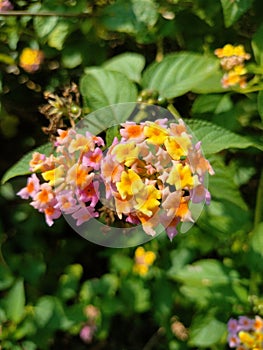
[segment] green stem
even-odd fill
[[[263,195],[263,170],[262,168],[259,181],[257,193],[256,200],[255,210],[254,223],[254,227],[255,227],[262,221],[263,217],[263,199],[262,201]]]
[[[172,103],[170,103],[167,108],[171,113],[173,116],[174,114],[175,119],[177,119],[177,120],[181,118],[182,118],[180,114],[177,110]]]

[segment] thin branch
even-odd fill
[[[41,12],[35,13],[37,12],[21,11],[1,11],[0,13],[0,17],[3,16],[16,16],[20,17],[23,16],[42,17],[60,17],[79,18],[85,18],[90,16],[90,14],[86,13],[65,13],[51,12],[45,11],[46,12]]]

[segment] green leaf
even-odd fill
[[[108,30],[122,32],[132,34],[136,34],[137,32],[144,31],[154,26],[158,19],[158,13],[156,5],[153,0],[119,0],[105,8],[102,15],[101,20],[102,23]]]
[[[116,56],[107,61],[103,64],[103,67],[109,70],[119,72],[125,75],[129,80],[134,81],[139,83],[141,79],[141,73],[144,67],[145,63],[145,59],[142,55],[135,53],[128,52]]]
[[[171,283],[167,281],[166,277],[161,278],[157,279],[153,286],[153,290],[152,294],[153,294],[154,315],[157,321],[160,322],[164,322],[164,320],[170,316],[171,316],[171,311],[173,303],[173,297],[174,299],[173,292],[172,292],[174,287]]]
[[[259,273],[263,271],[263,265],[258,263],[263,260],[263,237],[262,233],[263,227],[263,222],[260,222],[254,229],[250,234],[249,236],[248,245],[249,249],[248,250],[247,255],[245,258],[247,262],[248,260],[248,265],[250,269]]]
[[[152,0],[132,0],[132,8],[136,18],[136,19],[139,25],[143,23],[147,28],[149,28],[153,27],[156,23],[158,19],[158,16],[157,7],[154,1]],[[142,28],[138,25],[137,28],[138,30]]]
[[[124,280],[120,290],[120,295],[119,297],[125,306],[127,313],[132,312],[130,313],[138,312],[138,313],[147,311],[150,307],[150,291],[147,287],[146,289],[142,280],[135,279],[129,278],[131,279]]]
[[[69,22],[64,21],[60,21],[62,22],[59,22],[49,35],[48,38],[48,44],[49,46],[57,49],[58,50],[62,50],[64,43],[66,39],[70,32],[70,26]]]
[[[179,52],[181,53],[169,54],[159,63],[152,63],[143,75],[143,79],[142,84],[145,89],[151,89],[159,91],[160,95],[166,98],[173,98],[182,95],[191,90],[198,85],[202,85],[204,80],[215,73],[219,66],[219,62],[216,58],[188,52]]]
[[[253,232],[251,234],[250,245],[253,251],[259,255],[260,259],[262,259],[263,257],[263,233],[262,235],[263,229],[263,222],[262,222],[258,225],[257,225]]]
[[[196,347],[200,347],[209,348],[214,344],[218,343],[224,334],[226,330],[226,323],[221,322],[211,315],[206,316],[200,315],[194,319],[194,321],[191,326],[190,335],[190,339],[189,344]]]
[[[68,266],[64,274],[60,277],[59,282],[59,288],[58,293],[61,298],[65,300],[75,297],[79,286],[79,281],[81,277],[83,272],[83,267],[79,264],[75,264]]]
[[[49,155],[51,154],[53,148],[51,143],[47,143],[31,151],[24,156],[8,170],[6,172],[3,176],[1,181],[2,183],[3,184],[9,180],[17,176],[19,176],[26,175],[31,173],[29,169],[29,163],[31,159],[34,152],[38,152],[42,154]]]
[[[236,171],[235,167],[230,165],[226,166],[222,160],[218,156],[214,162],[212,159],[211,163],[215,172],[215,175],[209,178],[209,190],[211,191],[212,197],[219,199],[225,200],[236,205],[246,211],[248,209],[246,204],[239,190],[238,186],[235,182],[235,177]]]
[[[43,38],[50,34],[54,29],[58,21],[58,17],[53,16],[47,17],[36,16],[35,18],[34,16],[34,27],[35,31],[39,38]]]
[[[6,54],[0,53],[0,62],[2,62],[9,65],[13,65],[15,64],[15,60],[10,56]]]
[[[14,278],[11,273],[11,272],[8,268],[1,264],[0,267],[0,290],[3,290],[9,288],[12,284],[14,280]]]
[[[206,287],[211,286],[228,284],[231,282],[235,282],[239,280],[237,272],[223,265],[220,261],[213,259],[208,259],[204,260],[200,260],[190,265],[187,265],[171,277],[176,280],[181,282],[187,285],[193,285],[196,287]]]
[[[47,329],[56,329],[60,328],[63,324],[67,323],[67,320],[64,313],[61,303],[59,299],[53,296],[44,296],[40,298],[39,298],[35,307],[35,314],[34,312],[35,319],[39,327]]]
[[[219,70],[214,72],[214,74],[209,76],[202,81],[202,84],[199,83],[192,87],[192,92],[199,94],[203,94],[220,93],[228,91],[228,89],[222,87],[221,81],[223,76],[223,72]]]
[[[234,148],[240,148],[255,147],[261,149],[263,146],[245,137],[241,136],[219,126],[209,122],[201,120],[195,119],[189,119],[186,123],[190,128],[197,139],[202,142],[202,148],[205,154],[211,154],[219,152],[225,149]]]
[[[82,53],[80,48],[76,46],[70,45],[65,47],[62,52],[62,63],[65,68],[73,69],[82,63]]]
[[[257,63],[261,66],[263,66],[263,26],[262,24],[254,35],[252,39],[251,45],[253,50],[254,56]]]
[[[225,94],[209,94],[207,95],[201,95],[196,98],[192,107],[192,111],[194,114],[198,114],[209,113],[211,112],[215,114],[219,114],[225,112],[229,110],[233,107],[233,104],[229,95]]]
[[[82,95],[84,99],[85,104],[94,110],[98,109],[115,104],[126,102],[135,102],[137,98],[137,90],[135,84],[130,81],[125,75],[119,72],[110,71],[102,68],[90,68],[85,70],[85,75],[81,78],[80,85],[80,90]]]
[[[259,91],[257,100],[258,106],[258,111],[260,116],[262,120],[263,123],[263,91]]]
[[[35,316],[37,324],[41,327],[45,327],[46,325],[52,317],[55,307],[55,302],[53,297],[49,296],[44,296],[40,298],[39,298],[35,307]]]
[[[117,137],[120,141],[120,135],[119,131],[120,127],[119,125],[115,125],[107,129],[106,134],[106,147],[110,147],[115,137]]]
[[[20,322],[24,314],[25,300],[25,295],[24,284],[23,279],[18,279],[13,286],[9,292],[7,296],[5,301],[6,303],[6,314],[8,319],[16,323]]]
[[[235,23],[251,6],[253,2],[253,0],[231,0],[233,1],[227,0],[221,0],[221,4],[223,9],[224,18],[225,26],[229,27]]]

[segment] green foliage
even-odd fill
[[[137,93],[135,84],[130,81],[125,75],[119,72],[101,68],[90,68],[85,70],[85,74],[82,78],[80,84],[80,88],[85,104],[89,107],[94,110],[102,108],[114,104],[126,102],[136,102]]]
[[[180,96],[191,90],[197,85],[201,85],[205,79],[215,74],[218,68],[218,60],[212,57],[207,57],[193,53],[179,53],[167,55],[160,63],[153,63],[145,72],[143,76],[143,87],[145,88],[158,90],[162,96],[168,98],[168,99]]]
[[[88,348],[113,350],[118,349],[172,350],[205,349],[222,350],[227,348],[227,323],[229,318],[244,315],[263,315],[262,274],[263,187],[262,164],[263,139],[262,135],[263,105],[263,23],[262,0],[223,0],[219,1],[191,0],[109,0],[27,1],[13,0],[14,11],[26,11],[24,16],[1,16],[0,49],[0,81],[1,99],[0,103],[1,165],[2,186],[0,192],[1,213],[0,228],[0,347],[9,350],[50,350],[64,348],[78,350]],[[29,163],[34,151],[49,155],[52,151],[51,144],[40,129],[48,125],[38,108],[44,104],[55,129],[62,127],[56,120],[57,115],[62,118],[71,113],[71,122],[77,124],[79,120],[77,116],[81,109],[79,128],[97,134],[104,132],[107,148],[118,133],[120,123],[125,122],[134,111],[138,101],[165,107],[178,118],[183,118],[197,143],[200,139],[202,149],[215,171],[215,175],[209,177],[210,205],[204,208],[197,221],[185,234],[179,233],[171,243],[163,233],[144,245],[145,250],[153,251],[157,258],[145,276],[137,275],[134,269],[136,247],[116,249],[97,246],[77,235],[62,217],[53,227],[47,229],[42,216],[14,195],[26,184],[26,179],[20,176],[30,174]],[[213,52],[227,43],[244,46],[251,56],[247,69],[248,84],[245,88],[235,87],[223,88],[221,82],[224,72]],[[45,60],[36,71],[26,71],[20,64],[22,50],[28,47],[42,50]],[[67,106],[49,95],[49,102],[43,99],[43,92],[48,91],[66,98],[64,88],[73,82],[79,86],[80,102],[71,101]],[[90,345],[80,338],[80,331],[85,326],[95,326]],[[139,121],[145,117],[143,108],[137,116]],[[22,156],[28,148],[33,150]]]
[[[253,0],[247,0],[233,1],[221,0],[224,15],[224,19],[226,27],[229,27],[235,23],[240,17],[243,14],[250,8],[253,2]]]

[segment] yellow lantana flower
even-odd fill
[[[133,269],[133,271],[141,276],[145,276],[147,273],[149,269],[149,268],[154,262],[156,258],[156,254],[154,252],[150,251],[144,251],[146,250],[142,247],[138,247],[135,252],[135,263]]]
[[[188,188],[192,188],[194,184],[194,177],[193,177],[189,166],[188,165],[184,165],[180,163],[175,163],[171,171],[167,180],[167,183],[176,187],[176,190],[182,189],[186,187]]]
[[[148,185],[143,188],[143,190],[139,192],[135,199],[137,203],[135,206],[135,209],[144,214],[147,216],[152,216],[154,211],[160,204],[161,203],[157,200],[161,198],[161,191],[157,190],[154,185]]]
[[[19,65],[26,71],[30,73],[32,73],[38,70],[44,58],[43,52],[37,49],[25,48],[22,52],[19,59]]]
[[[139,150],[135,143],[134,142],[130,142],[125,144],[120,144],[116,145],[113,151],[112,150],[112,155],[115,155],[116,159],[119,163],[123,163],[123,161],[126,166],[131,166],[137,159],[139,154]]]
[[[152,123],[148,123],[144,128],[144,134],[147,138],[147,141],[155,145],[159,145],[163,144],[165,140],[169,133],[167,132],[169,131],[157,124]]]
[[[172,159],[177,160],[179,160],[181,156],[186,156],[188,152],[188,149],[191,144],[191,143],[188,137],[186,135],[185,137],[181,136],[176,137],[174,136],[170,136],[165,139],[164,144],[168,153]]]
[[[127,197],[128,196],[132,196],[139,192],[143,187],[144,185],[139,175],[135,173],[131,168],[127,172],[123,171],[121,175],[121,181],[116,183],[117,189],[122,199],[126,199]]]
[[[44,180],[48,182],[50,186],[57,186],[63,182],[64,180],[64,169],[63,165],[60,166],[51,170],[46,171],[42,173],[42,176]]]

